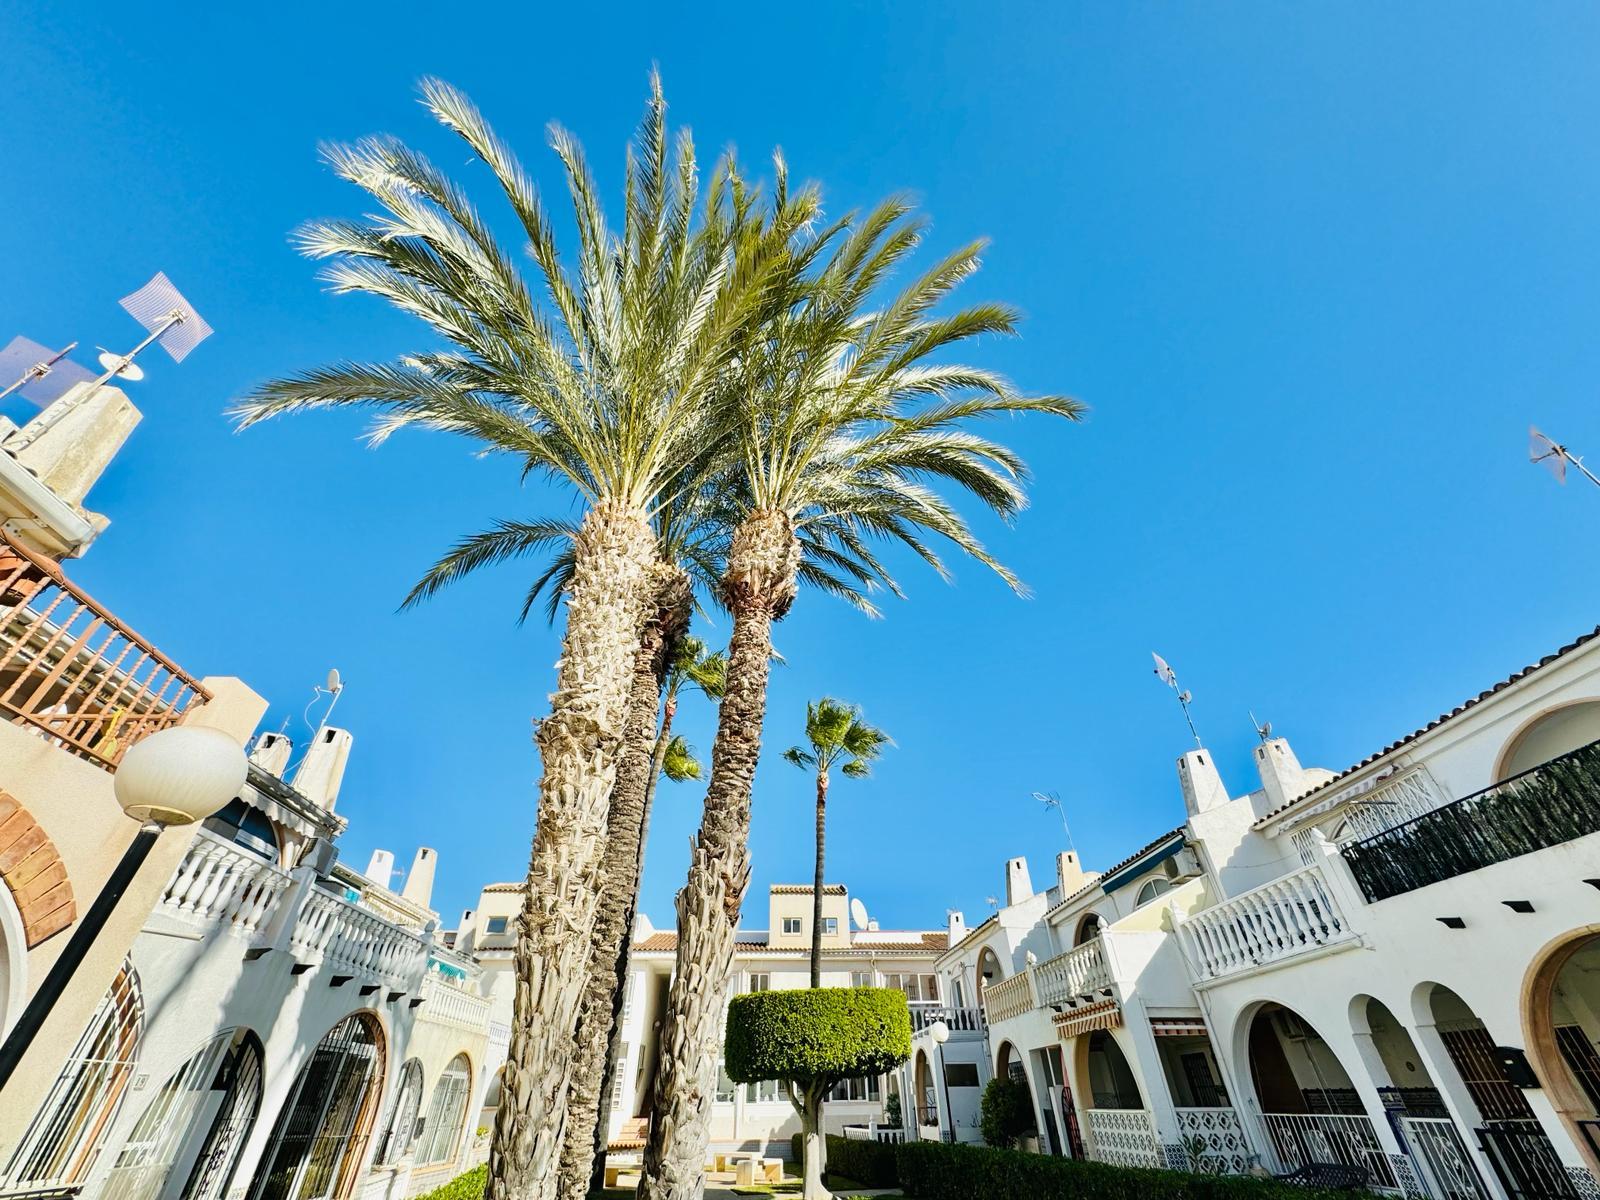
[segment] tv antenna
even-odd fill
[[[24,397],[42,407],[56,400],[74,385],[93,380],[92,372],[66,359],[79,343],[72,342],[62,350],[56,351],[22,336],[17,336],[0,352],[0,380],[12,381],[0,391],[0,400],[20,391]]]
[[[1154,673],[1175,692],[1196,745],[1203,748],[1203,743],[1195,727],[1190,709],[1193,694],[1181,688],[1175,673],[1168,663],[1159,654],[1151,653],[1156,667]]]
[[[69,378],[41,415],[7,440],[6,447],[15,451],[26,447],[87,400],[113,378],[134,382],[143,378],[143,370],[134,359],[156,341],[175,362],[180,362],[214,330],[160,271],[146,285],[118,301],[148,332],[148,336],[124,355],[102,350],[98,360],[104,372],[70,400],[61,395],[82,378]],[[45,367],[44,374],[36,376],[35,383],[60,370],[65,350],[52,361],[35,361],[28,374]],[[27,379],[19,379],[17,385],[28,395]],[[87,377],[88,371],[66,364]]]
[[[1259,739],[1263,743],[1271,741],[1273,732],[1271,722],[1262,723],[1255,718],[1252,711],[1247,710],[1252,724]]]
[[[1564,485],[1566,481],[1566,470],[1568,462],[1574,466],[1596,486],[1600,486],[1600,478],[1583,465],[1581,458],[1575,455],[1565,446],[1554,441],[1534,426],[1529,427],[1529,446],[1530,462],[1542,463],[1558,482]]]
[[[1055,809],[1060,817],[1069,848],[1075,853],[1075,845],[1073,841],[1063,803],[1058,793],[1053,792],[1045,793],[1036,791],[1031,794],[1034,799],[1039,801],[1047,809]]]

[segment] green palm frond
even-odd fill
[[[696,756],[693,748],[682,735],[674,735],[667,745],[662,767],[662,776],[674,782],[683,782],[701,778],[702,766]]]
[[[860,708],[828,697],[807,704],[806,737],[810,749],[796,745],[784,752],[783,757],[792,765],[826,774],[836,764],[841,765],[842,773],[853,779],[869,776],[871,764],[891,742],[887,734],[865,722]]]

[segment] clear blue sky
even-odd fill
[[[381,357],[423,345],[420,329],[372,301],[324,296],[285,236],[302,219],[364,211],[316,159],[317,141],[391,131],[436,154],[492,205],[484,174],[414,104],[414,81],[435,72],[468,89],[549,187],[556,182],[542,127],[557,118],[583,138],[612,195],[653,61],[661,63],[674,120],[691,123],[705,152],[732,141],[751,159],[781,143],[797,175],[823,180],[833,211],[911,188],[933,216],[936,247],[988,234],[994,245],[969,295],[1007,299],[1027,311],[1024,338],[975,352],[1029,388],[1079,395],[1094,411],[1080,429],[1022,422],[1006,430],[1037,470],[1034,504],[1015,527],[984,532],[1036,592],[1022,602],[967,565],[953,588],[908,567],[909,598],[876,624],[813,595],[783,625],[754,820],[755,889],[809,875],[809,784],[777,756],[798,735],[805,698],[829,692],[861,703],[898,743],[869,783],[842,782],[831,807],[830,868],[888,925],[939,925],[948,906],[980,916],[1014,853],[1047,879],[1061,830],[1028,794],[1059,790],[1089,866],[1105,866],[1182,817],[1173,761],[1187,743],[1179,711],[1150,671],[1159,649],[1194,691],[1196,717],[1236,793],[1251,787],[1249,708],[1289,737],[1305,762],[1339,769],[1596,623],[1598,494],[1587,485],[1560,487],[1524,459],[1530,420],[1600,457],[1600,168],[1593,133],[1600,104],[1600,10],[1581,5],[1014,5],[610,6],[288,5],[266,14],[235,6],[57,7],[2,2],[8,73],[0,136],[5,173],[0,334],[126,347],[136,331],[114,300],[164,269],[218,329],[181,368],[155,357],[136,396],[147,418],[91,499],[115,524],[72,574],[190,669],[245,677],[297,731],[311,684],[336,664],[349,684],[337,716],[357,737],[340,809],[353,820],[344,853],[359,868],[374,845],[441,852],[437,905],[450,914],[525,867],[537,776],[528,723],[545,710],[557,640],[543,625],[514,626],[525,572],[503,568],[414,613],[395,612],[406,586],[453,537],[496,517],[567,509],[449,439],[414,435],[368,451],[351,416],[298,417],[235,436],[222,409],[255,380],[338,357]],[[653,833],[645,909],[667,924],[702,792],[664,786]],[[688,701],[682,727],[709,750],[712,714]]]

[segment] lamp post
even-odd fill
[[[147,737],[128,749],[113,776],[114,793],[125,814],[140,822],[140,828],[107,881],[0,1048],[0,1091],[6,1085],[148,856],[164,827],[195,823],[215,813],[236,797],[247,776],[247,761],[241,747],[223,731],[201,727],[175,726]]]
[[[953,1111],[951,1110],[948,1086],[943,1058],[943,1046],[949,1040],[950,1032],[948,1024],[942,1020],[937,1020],[929,1026],[928,1032],[935,1045],[935,1056],[942,1096],[944,1113],[949,1122],[950,1128],[947,1137],[941,1121],[941,1140],[955,1142],[955,1128]]]

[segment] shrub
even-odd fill
[[[827,1149],[826,1166],[829,1175],[844,1177],[871,1188],[887,1188],[897,1186],[899,1182],[894,1145],[873,1140],[855,1140],[830,1134],[826,1139]]]
[[[441,1186],[419,1196],[415,1200],[482,1200],[487,1185],[488,1169],[487,1164],[481,1165]]]
[[[1365,1194],[1309,1189],[1271,1179],[1113,1166],[1109,1164],[967,1145],[911,1141],[895,1147],[899,1182],[907,1196],[922,1200],[1358,1200]]]
[[[897,989],[821,988],[757,993],[735,997],[729,1007],[725,1048],[726,1071],[736,1084],[774,1080],[789,1082],[804,1128],[802,1161],[806,1197],[823,1196],[820,1171],[822,1152],[819,1129],[823,1102],[827,1092],[844,1079],[884,1074],[910,1058],[911,1028],[905,995]]]
[[[985,1142],[992,1147],[1012,1148],[1021,1136],[1035,1128],[1030,1094],[1026,1083],[1007,1076],[996,1076],[989,1081],[981,1099],[981,1129]]]
[[[884,1125],[896,1128],[902,1126],[902,1103],[898,1091],[889,1093],[884,1106]]]

